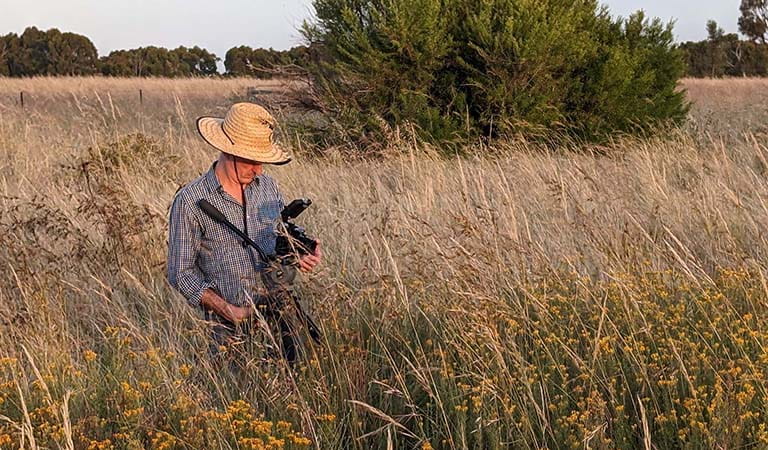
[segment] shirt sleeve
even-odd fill
[[[173,202],[170,213],[167,276],[169,284],[179,291],[186,299],[189,305],[200,308],[202,294],[207,288],[216,289],[215,284],[207,280],[196,264],[197,255],[200,250],[202,234],[201,226],[192,212],[190,204],[181,195],[177,195]]]

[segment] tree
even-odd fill
[[[706,25],[708,37],[708,40],[714,42],[721,40],[725,34],[724,30],[720,27],[715,20],[708,20]]]
[[[768,0],[742,0],[740,7],[741,15],[738,22],[740,31],[750,39],[755,42],[759,41],[763,44],[766,44],[766,35],[768,32]]]
[[[306,46],[300,45],[283,52],[283,59],[281,63],[287,65],[293,65],[301,67],[305,67],[308,65],[310,56],[309,55],[309,50]]]
[[[213,54],[197,46],[190,48],[181,46],[171,52],[176,54],[182,66],[180,71],[187,76],[208,76],[217,74],[217,66],[216,64],[219,59]]]
[[[723,29],[718,26],[717,22],[713,20],[709,20],[706,26],[708,35],[707,44],[707,51],[706,55],[708,68],[710,77],[722,77],[725,73],[727,58],[727,53],[723,42],[725,34]]]
[[[134,64],[133,60],[134,50],[117,50],[109,53],[109,55],[101,58],[100,63],[101,71],[103,75],[112,76],[121,76],[125,77],[130,76],[135,76],[134,69]]]
[[[18,59],[20,50],[20,41],[18,36],[14,33],[10,33],[0,37],[0,76],[19,76],[15,61]]]
[[[414,125],[424,139],[439,143],[460,142],[481,137],[491,138],[520,135],[550,137],[564,133],[589,140],[601,140],[616,132],[639,132],[664,122],[681,120],[688,110],[682,93],[677,90],[677,82],[684,72],[682,53],[675,47],[671,26],[638,13],[626,19],[615,19],[595,0],[491,0],[480,2],[469,0],[315,0],[316,21],[304,25],[303,34],[319,56],[309,67],[320,102],[319,107],[329,113],[342,130],[360,143],[384,141],[388,128],[407,123]]]
[[[20,36],[20,50],[16,57],[15,63],[19,76],[47,75],[51,73],[53,64],[51,51],[49,43],[49,37],[59,34],[58,30],[52,29],[47,33],[37,29],[36,27],[27,27]]]
[[[226,74],[230,76],[249,76],[266,79],[271,78],[275,75],[275,70],[281,66],[293,64],[302,66],[306,64],[307,60],[307,48],[303,46],[295,47],[285,51],[278,51],[271,48],[267,49],[260,48],[254,49],[247,46],[240,46],[229,49],[226,54],[224,63],[226,70]]]
[[[138,49],[138,56],[137,76],[146,76],[175,77],[181,75],[181,71],[179,65],[178,55],[171,52],[166,48],[153,46],[149,46]]]
[[[236,76],[245,76],[251,74],[251,63],[250,59],[253,51],[251,47],[244,46],[234,47],[229,49],[226,54],[224,63],[227,75]]]
[[[680,48],[683,53],[686,67],[686,76],[695,77],[703,77],[708,76],[707,69],[704,62],[705,58],[704,55],[706,51],[705,47],[706,41],[698,42],[689,41],[681,44]]]
[[[87,37],[74,33],[66,32],[49,37],[50,41],[49,46],[53,55],[52,62],[51,73],[57,75],[90,75],[97,72],[98,56],[97,50],[91,41]]]

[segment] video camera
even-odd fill
[[[300,198],[294,200],[282,210],[281,217],[286,233],[282,233],[277,237],[275,249],[276,256],[288,263],[297,263],[300,256],[306,254],[313,254],[317,246],[317,241],[306,233],[305,229],[291,222],[308,208],[313,202],[309,199]]]

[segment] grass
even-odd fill
[[[297,369],[259,360],[264,342],[251,342],[251,363],[243,377],[219,369],[206,357],[207,327],[165,281],[167,211],[175,190],[207,168],[216,154],[197,137],[192,122],[197,115],[222,113],[230,102],[247,97],[252,80],[38,79],[0,81],[0,388],[0,447],[61,448],[728,448],[768,446],[766,395],[768,384],[768,242],[768,160],[765,80],[686,80],[685,86],[696,105],[686,126],[650,140],[620,140],[598,152],[544,151],[520,141],[470,150],[462,158],[441,159],[421,145],[403,139],[392,143],[392,157],[373,160],[345,158],[340,150],[318,160],[298,151],[296,162],[271,169],[287,199],[306,195],[315,203],[298,221],[324,242],[325,258],[320,270],[302,280],[301,292],[325,330],[324,340]],[[20,90],[25,92],[25,110],[17,103]]]

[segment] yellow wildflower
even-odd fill
[[[97,356],[97,354],[91,350],[90,349],[85,351],[84,351],[83,355],[85,360],[88,362],[92,362],[96,360]]]
[[[302,436],[297,436],[295,435],[291,437],[292,442],[296,445],[303,446],[310,446],[311,444],[311,440],[307,438]]]

